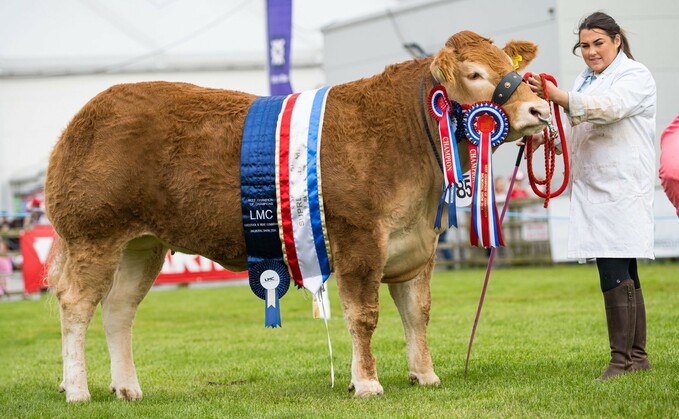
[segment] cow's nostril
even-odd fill
[[[530,106],[529,110],[530,114],[540,120],[542,120],[549,117],[550,113],[550,110],[548,106],[547,107],[539,106]]]

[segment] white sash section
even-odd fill
[[[312,107],[317,90],[302,92],[298,97],[292,113],[290,132],[289,171],[290,187],[290,203],[293,233],[300,271],[302,275],[305,288],[315,295],[323,284],[323,278],[316,254],[309,207],[309,199],[307,181],[307,150],[310,118]]]

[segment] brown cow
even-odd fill
[[[236,272],[247,269],[240,201],[240,151],[245,118],[255,95],[178,83],[156,82],[116,85],[93,98],[71,121],[51,154],[45,190],[47,213],[61,240],[61,250],[54,260],[48,280],[60,303],[63,367],[61,388],[69,402],[89,400],[85,358],[85,332],[98,303],[102,302],[104,326],[111,359],[111,389],[120,399],[135,400],[143,397],[132,356],[131,333],[136,310],[158,275],[168,249],[203,255]],[[501,50],[489,40],[467,31],[455,34],[435,56],[390,66],[380,75],[332,87],[327,100],[321,154],[325,215],[337,284],[347,325],[353,340],[352,377],[350,387],[359,396],[382,394],[370,342],[378,320],[378,287],[386,282],[402,318],[406,337],[410,380],[425,385],[439,385],[425,338],[430,309],[430,284],[438,233],[433,227],[443,178],[423,125],[436,134],[435,122],[428,114],[423,121],[420,84],[425,80],[425,95],[432,86],[432,75],[442,82],[450,96],[462,104],[491,99],[495,87],[504,75],[514,70],[510,56],[522,54],[521,69],[534,58],[538,47],[531,42],[511,41]],[[548,117],[549,106],[522,83],[504,106],[510,122],[509,142],[544,128],[536,116]],[[460,147],[464,171],[469,167],[465,144]]]

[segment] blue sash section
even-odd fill
[[[320,206],[322,200],[319,196],[319,186],[320,168],[317,167],[319,161],[318,156],[320,144],[318,140],[320,134],[319,130],[322,122],[322,113],[324,109],[324,103],[327,97],[327,91],[331,87],[327,86],[320,89],[315,95],[310,118],[308,140],[307,163],[307,172],[310,214],[312,228],[317,255],[320,263],[320,267],[324,283],[331,274],[330,264],[325,241],[322,213]]]
[[[276,145],[275,141],[278,117],[286,97],[282,96],[257,98],[249,109],[244,128],[241,153],[241,201],[243,222],[248,259],[248,269],[251,288],[256,295],[265,300],[265,326],[270,327],[280,326],[280,314],[278,300],[288,289],[290,278],[287,266],[284,262],[278,226],[276,192]],[[267,293],[266,282],[271,276],[270,271],[275,271],[281,280],[274,292]]]

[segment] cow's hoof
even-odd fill
[[[66,390],[66,401],[69,403],[73,403],[86,402],[90,401],[90,394],[88,390],[70,391]]]
[[[82,389],[69,389],[63,381],[59,387],[59,392],[66,394],[66,401],[70,403],[86,402],[90,401],[90,394],[88,388]]]
[[[410,371],[409,378],[411,384],[418,384],[428,386],[437,386],[441,384],[439,377],[433,372],[428,373],[424,374],[418,374]]]
[[[140,400],[144,397],[141,389],[138,385],[122,386],[114,386],[113,383],[110,387],[111,393],[115,393],[118,400],[122,400],[131,401]]]
[[[382,387],[377,380],[367,380],[361,382],[357,384],[353,382],[349,387],[349,391],[355,391],[354,396],[357,397],[361,397],[382,396],[384,392]]]

